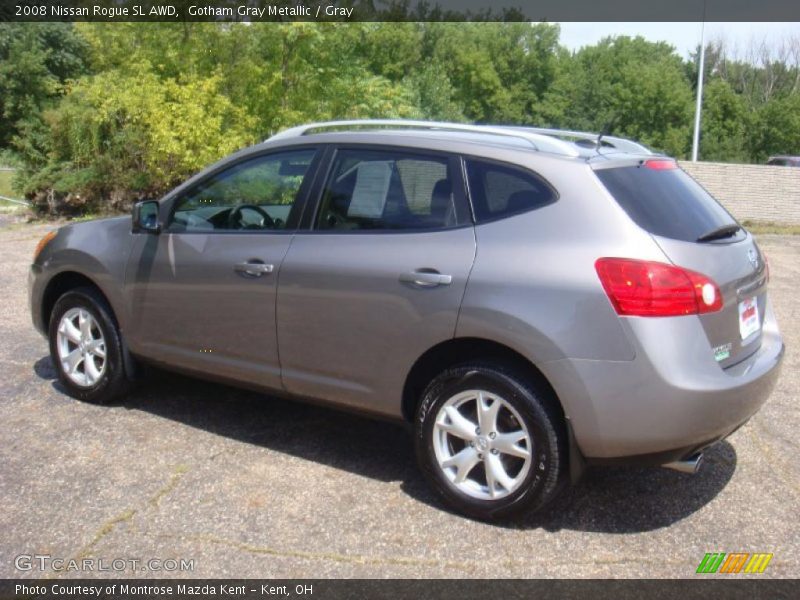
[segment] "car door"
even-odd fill
[[[160,235],[138,234],[126,273],[133,327],[127,335],[134,353],[177,367],[272,388],[281,388],[275,324],[275,301],[279,271],[297,224],[310,177],[315,168],[316,149],[300,148],[248,158],[214,172],[173,199],[165,202],[162,211],[165,222]]]
[[[477,248],[458,158],[425,151],[353,146],[337,148],[328,161],[326,179],[319,181],[314,194],[318,201],[309,230],[296,233],[281,268],[277,310],[279,347],[284,387],[290,392],[389,415],[399,415],[403,383],[412,365],[425,351],[454,335],[459,307]]]

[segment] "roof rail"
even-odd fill
[[[590,141],[596,145],[601,134],[597,133],[567,130],[521,126],[514,126],[511,128],[559,138],[572,138]],[[626,152],[645,154],[655,154],[651,149],[639,143],[629,139],[615,136],[603,135],[602,142],[616,149]]]
[[[349,120],[322,122],[303,125],[284,130],[270,137],[267,141],[303,136],[314,130],[362,127],[379,127],[405,129],[439,130],[446,131],[479,133],[509,137],[525,140],[537,151],[572,157],[580,156],[578,150],[568,143],[551,136],[532,131],[499,126],[472,125],[442,122],[395,119],[366,119],[362,120]]]

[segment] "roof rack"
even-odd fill
[[[558,138],[572,138],[592,142],[595,147],[599,147],[598,140],[600,140],[601,134],[597,133],[567,130],[521,126],[512,126],[513,129],[546,135]],[[629,139],[614,136],[602,135],[602,144],[610,146],[620,151],[643,154],[655,154],[651,149],[639,143]]]
[[[270,137],[268,141],[302,136],[317,130],[363,127],[433,130],[478,133],[517,138],[527,141],[534,149],[538,151],[573,157],[580,157],[580,152],[569,143],[552,136],[523,128],[518,129],[509,127],[460,124],[443,122],[394,119],[365,119],[363,120],[349,120],[322,122],[303,125],[284,130]]]

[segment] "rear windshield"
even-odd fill
[[[680,168],[654,169],[643,165],[597,169],[596,175],[619,204],[636,224],[654,235],[685,241],[696,241],[705,234],[719,228],[737,223],[729,213],[695,181]],[[727,239],[733,241],[736,237]]]

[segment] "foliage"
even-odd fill
[[[12,185],[13,171],[8,171],[2,170],[0,173],[0,196],[15,198],[13,189]]]
[[[771,155],[779,154],[800,155],[800,92],[795,94],[772,100],[761,107],[755,116],[756,126],[754,130],[759,133],[752,140],[753,145],[751,155],[762,161]]]
[[[551,95],[562,99],[553,125],[587,130],[604,131],[632,138],[676,156],[683,156],[687,150],[690,133],[692,102],[691,88],[685,76],[681,60],[669,44],[649,42],[640,37],[634,38],[605,38],[595,46],[586,47],[577,52],[562,72]]]
[[[748,149],[750,145],[748,133],[752,128],[752,115],[748,112],[745,100],[733,90],[729,84],[721,79],[714,79],[705,86],[703,101],[703,116],[701,127],[700,159],[728,162],[747,162],[749,155]]]
[[[346,118],[387,117],[540,125],[605,132],[630,137],[681,158],[690,151],[697,67],[695,58],[685,61],[667,44],[626,37],[609,38],[573,53],[560,46],[558,25],[513,22],[457,23],[435,22],[411,23],[154,23],[0,24],[0,150],[7,161],[12,150],[18,163],[17,188],[51,211],[71,202],[77,211],[125,205],[138,196],[161,194],[194,172],[234,150],[301,122]],[[703,160],[762,161],[771,153],[800,154],[800,71],[789,46],[776,58],[761,48],[748,60],[734,59],[721,43],[708,46],[701,151]]]
[[[31,167],[25,191],[30,193],[43,188],[51,188],[57,192],[81,191],[89,203],[121,189],[139,195],[161,192],[217,159],[253,141],[250,132],[252,119],[220,92],[220,78],[216,76],[160,80],[144,62],[127,73],[111,70],[82,80],[72,86],[58,108],[44,113],[45,133],[31,132],[24,140],[42,139],[40,145],[19,146]]]
[[[87,48],[86,42],[76,34],[70,24],[56,23],[22,23],[16,24],[0,23],[0,113],[0,148],[7,146],[13,136],[19,132],[20,122],[37,117],[42,109],[59,96],[63,83],[85,72],[84,58]]]

